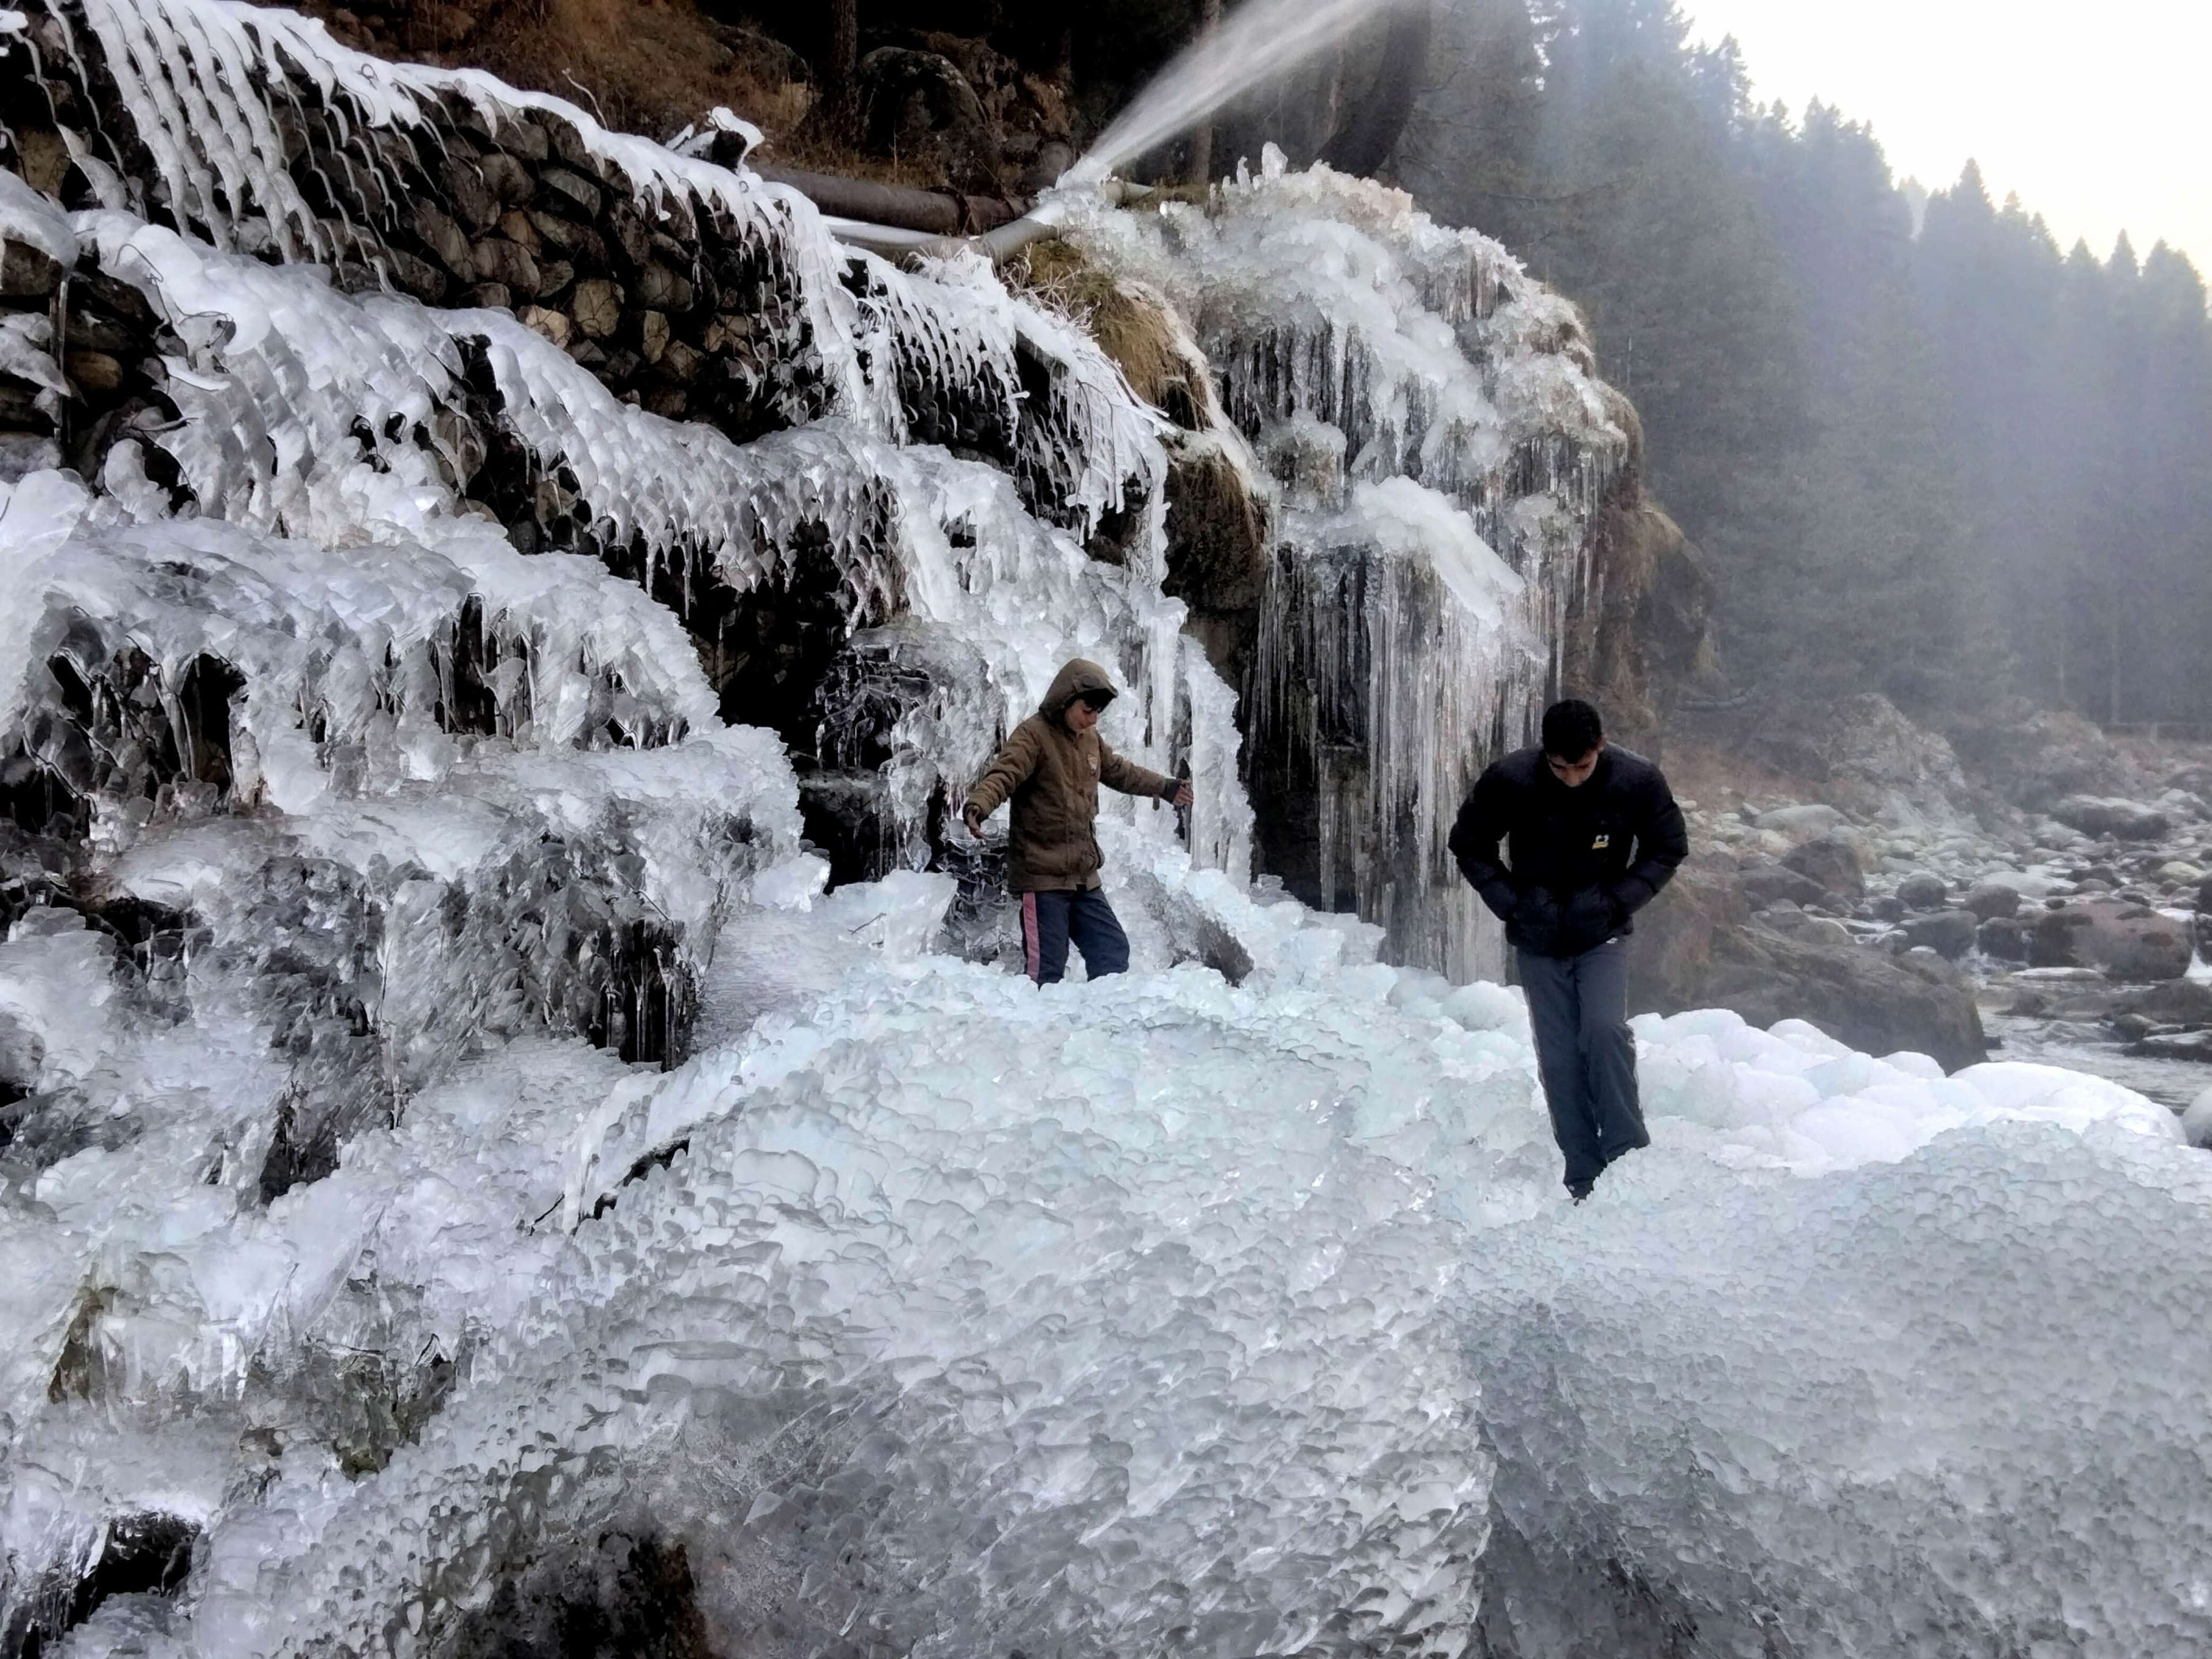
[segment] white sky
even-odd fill
[[[1993,200],[2001,204],[2009,191],[2048,222],[2063,249],[2081,235],[2101,258],[2125,228],[2140,257],[2160,238],[2189,253],[2200,271],[2212,277],[2212,0],[1678,0],[1697,40],[1737,37],[1759,102],[1782,99],[1797,115],[1814,95],[1872,126],[1897,177],[1915,176],[1933,190],[1950,185],[1970,156],[1978,161]]]

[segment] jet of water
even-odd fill
[[[1190,46],[1129,105],[1060,181],[1063,185],[1096,184],[1141,154],[1188,130],[1242,94],[1289,70],[1364,22],[1384,16],[1409,0],[1251,0],[1210,36]]]

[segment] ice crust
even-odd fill
[[[66,784],[90,912],[15,895],[0,964],[0,1642],[58,1617],[120,1526],[155,1515],[197,1533],[181,1593],[112,1596],[47,1651],[89,1656],[431,1655],[547,1549],[612,1528],[682,1545],[715,1650],[760,1654],[2181,1654],[2209,1644],[2203,1321],[2212,1187],[2171,1115],[2119,1087],[2041,1066],[1856,1055],[1808,1026],[1703,1012],[1637,1022],[1653,1145],[1567,1204],[1517,992],[1380,960],[1391,949],[1461,968],[1482,941],[1459,921],[1423,935],[1441,820],[1480,748],[1526,717],[1607,465],[1626,443],[1571,311],[1482,240],[1432,227],[1390,191],[1267,163],[1199,210],[1069,218],[1073,235],[1176,306],[1223,374],[1212,446],[1271,480],[1282,544],[1266,696],[1300,676],[1371,723],[1333,823],[1395,802],[1429,836],[1355,916],[1311,912],[1253,879],[1234,700],[1162,593],[1161,429],[1091,340],[965,259],[906,270],[842,252],[797,198],[480,78],[361,59],[292,15],[224,3],[87,0],[81,14],[153,155],[171,226],[112,178],[107,210],[65,218],[0,174],[0,231],[141,289],[161,322],[176,425],[132,429],[95,481],[43,471],[0,486],[0,762]],[[305,87],[372,132],[459,96],[491,122],[552,110],[665,210],[739,217],[779,247],[836,399],[750,445],[640,412],[503,313],[440,312],[244,254],[253,216],[328,259],[344,241],[288,195],[274,102]],[[1117,802],[1099,832],[1135,971],[1047,990],[941,951],[956,881],[916,866],[828,890],[782,742],[726,716],[659,576],[702,569],[738,596],[787,574],[802,540],[835,560],[855,662],[926,682],[884,736],[899,866],[927,859],[929,813],[1079,651],[1123,676],[1109,738],[1198,785],[1187,843],[1164,807]],[[490,439],[518,445],[580,527],[576,551],[521,554],[461,482]],[[1084,543],[1139,507],[1120,565]],[[968,459],[921,439],[940,427],[994,435]]]

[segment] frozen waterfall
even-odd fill
[[[2082,1653],[2130,1659],[2212,1641],[2202,1399],[2212,1170],[2139,1096],[2056,1070],[1854,1054],[1808,1026],[1695,1013],[1638,1023],[1655,1144],[1567,1207],[1517,994],[1470,977],[1490,943],[1441,852],[1458,791],[1541,700],[1596,506],[1628,441],[1572,309],[1480,236],[1438,229],[1394,191],[1267,159],[1200,204],[1130,213],[1070,195],[1066,234],[1097,265],[1158,297],[1198,374],[1191,408],[1152,410],[1084,329],[966,256],[905,268],[837,246],[794,194],[473,75],[374,63],[295,15],[215,0],[43,0],[0,29],[0,1654],[151,1656],[506,1652],[591,1587],[651,1582],[711,1652],[769,1656]],[[1197,783],[1192,817],[1121,801],[1100,828],[1137,972],[1038,993],[997,961],[996,847],[945,827],[951,795],[1073,653],[1115,665],[1114,742]],[[1169,479],[1194,453],[1249,483],[1267,532],[1254,672],[1228,684],[1170,590]],[[1359,915],[1305,908],[1253,871],[1270,847],[1245,781],[1270,815],[1305,814],[1302,878]]]

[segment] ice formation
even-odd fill
[[[1274,468],[1280,541],[1269,697],[1303,677],[1358,760],[1327,822],[1403,821],[1406,859],[1346,854],[1369,920],[1310,911],[1254,879],[1236,702],[1163,593],[1160,427],[1085,335],[962,258],[909,270],[836,249],[807,205],[744,173],[606,133],[557,101],[342,52],[302,20],[210,0],[83,0],[56,17],[116,90],[145,173],[76,154],[103,204],[70,214],[0,171],[0,234],[143,316],[161,398],[116,408],[87,478],[14,452],[0,512],[0,1649],[82,1656],[466,1652],[532,1576],[596,1539],[680,1553],[713,1650],[763,1654],[1644,1652],[1917,1653],[2190,1651],[2208,1640],[2198,1273],[2212,1191],[2169,1115],[2127,1091],[2046,1068],[1855,1055],[1810,1029],[1698,1013],[1638,1025],[1656,1146],[1566,1206],[1516,994],[1377,958],[1408,940],[1439,963],[1480,944],[1464,926],[1420,935],[1443,803],[1537,689],[1614,430],[1567,313],[1479,240],[1442,233],[1370,186],[1267,168],[1200,213],[1076,222],[1075,234],[1182,306],[1221,368],[1223,449]],[[356,204],[380,202],[376,157],[460,100],[486,128],[544,116],[679,230],[718,214],[768,271],[767,359],[731,355],[744,436],[623,403],[586,362],[504,308],[428,307],[363,277],[380,253],[284,166],[301,131],[345,128]],[[945,796],[1078,650],[1119,668],[1114,740],[1200,786],[1187,836],[1162,807],[1121,808],[1100,830],[1137,972],[1047,991],[953,951],[988,868],[942,836]],[[823,617],[822,696],[794,703],[752,667],[769,606]],[[804,836],[830,789],[869,790],[881,880],[843,882]],[[9,310],[0,373],[66,401],[61,307]]]
[[[1218,380],[1219,415],[1251,448],[1275,493],[1276,559],[1254,686],[1255,729],[1312,756],[1322,903],[1353,899],[1361,915],[1384,927],[1396,958],[1465,976],[1500,967],[1495,927],[1451,867],[1444,841],[1480,765],[1526,737],[1550,682],[1566,606],[1586,580],[1589,523],[1629,445],[1616,394],[1599,382],[1580,316],[1489,238],[1435,225],[1405,196],[1320,167],[1293,174],[1271,146],[1256,176],[1243,167],[1203,205],[1171,204],[1147,215],[1113,211],[1073,192],[1051,204],[1068,236],[1111,267],[1154,285],[1187,317]]]

